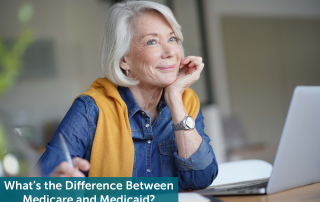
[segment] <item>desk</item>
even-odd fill
[[[320,200],[320,182],[318,183],[317,183],[301,187],[281,192],[269,195],[265,195],[243,196],[224,196],[218,197],[221,201],[226,202],[286,202],[284,201],[293,202],[319,202]]]

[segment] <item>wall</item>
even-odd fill
[[[221,22],[221,17],[226,16],[232,16],[271,17],[281,17],[304,18],[320,18],[320,1],[316,0],[267,0],[269,1],[261,0],[204,0],[204,7],[207,21],[206,22],[209,37],[208,41],[210,49],[209,51],[212,68],[212,77],[214,84],[213,92],[215,96],[218,105],[224,117],[230,117],[232,110],[230,103],[228,79],[226,71],[226,61],[225,54],[224,39]]]
[[[298,85],[320,85],[319,77],[320,73],[320,20],[310,19],[275,18],[255,17],[222,17],[225,40],[226,60],[230,94],[230,98],[233,115],[239,119],[244,126],[248,136],[252,142],[261,142],[271,145],[277,145],[281,134],[294,88]]]
[[[205,5],[207,19],[206,24],[208,29],[211,61],[214,65],[212,67],[212,76],[215,85],[213,91],[219,107],[225,119],[235,116],[245,118],[240,121],[245,122],[244,127],[249,134],[249,142],[260,142],[271,145],[277,144],[279,139],[290,100],[293,86],[297,84],[317,84],[308,80],[314,81],[318,73],[316,57],[318,53],[316,35],[317,31],[310,33],[310,25],[298,25],[301,32],[305,27],[309,27],[307,32],[312,35],[309,41],[293,41],[299,39],[299,32],[287,34],[294,31],[296,21],[315,20],[320,20],[320,1],[314,0],[301,1],[297,0],[272,0],[268,1],[260,0],[206,0]],[[274,24],[271,19],[293,19],[293,22],[282,22],[283,28],[276,30],[283,33],[283,38],[275,37],[274,29],[270,29]],[[281,43],[287,43],[281,55],[270,47],[278,48]],[[301,51],[290,51],[290,43],[292,50],[296,49],[299,44],[303,47]],[[271,85],[262,89],[258,82]],[[296,53],[303,53],[304,60],[300,60]],[[309,71],[309,76],[301,77],[303,71]],[[309,51],[304,44],[314,43]],[[251,24],[240,23],[245,19],[250,20]],[[303,63],[307,58],[311,58],[307,63]],[[287,78],[282,72],[287,72]],[[273,129],[268,134],[269,127]],[[242,37],[236,38],[237,33]],[[312,64],[308,68],[305,64]],[[261,36],[269,36],[262,39]],[[317,28],[313,26],[311,30]],[[309,52],[311,56],[306,56]],[[264,54],[264,57],[258,57]],[[273,80],[273,83],[268,83]]]
[[[44,39],[53,41],[54,45],[57,75],[45,79],[40,78],[29,80],[21,80],[8,92],[0,97],[0,109],[9,117],[10,115],[14,126],[30,126],[35,128],[36,132],[36,143],[42,143],[43,124],[49,121],[58,121],[59,123],[71,105],[74,98],[88,88],[91,82],[97,78],[102,76],[100,68],[100,46],[103,23],[106,16],[104,14],[109,7],[108,3],[103,3],[97,0],[93,0],[89,1],[85,0],[57,0],[53,1],[31,0],[35,12],[32,26],[36,32],[37,39]],[[19,0],[14,1],[8,0],[2,0],[0,3],[0,35],[5,38],[19,35],[20,27],[16,15],[19,5],[25,1]]]

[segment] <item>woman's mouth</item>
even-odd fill
[[[174,71],[176,66],[176,64],[171,64],[173,65],[169,65],[161,67],[157,67],[156,69],[158,69],[162,71]]]

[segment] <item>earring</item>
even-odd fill
[[[126,76],[128,76],[129,72],[127,68],[126,71]]]

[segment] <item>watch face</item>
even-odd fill
[[[188,116],[190,117],[187,117],[186,121],[186,125],[191,129],[193,129],[195,127],[195,123],[192,117]]]

